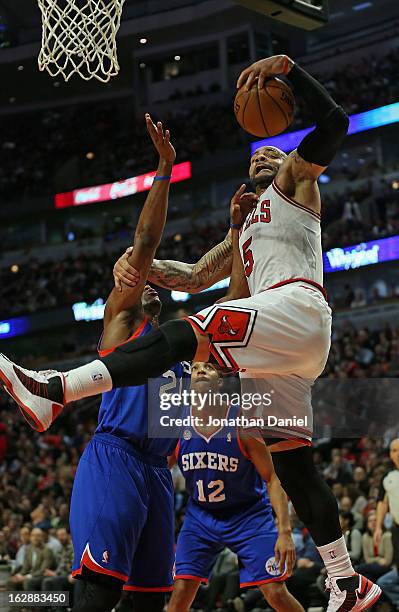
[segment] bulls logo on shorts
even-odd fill
[[[227,307],[215,305],[205,314],[201,314],[193,315],[188,318],[200,332],[209,334],[211,339],[211,353],[222,367],[232,368],[236,371],[240,369],[232,356],[229,349],[234,348],[242,348],[247,345],[251,336],[255,323],[257,312],[256,310],[238,307],[229,306]]]

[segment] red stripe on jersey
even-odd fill
[[[327,293],[326,291],[321,285],[314,281],[309,279],[298,277],[300,278],[294,278],[285,280],[275,284],[267,288],[266,290],[270,290],[273,289],[289,284],[297,282],[301,282],[306,283],[312,286],[320,291],[327,302]]]
[[[132,336],[131,336],[126,340],[109,349],[100,349],[99,347],[98,352],[100,357],[104,357],[112,353],[117,348],[137,338],[141,334],[150,318],[146,317],[145,317],[141,324],[133,334]],[[102,341],[102,337],[100,340],[100,345]]]
[[[114,577],[124,582],[127,582],[129,578],[128,576],[116,571],[107,569],[98,564],[92,556],[90,551],[89,544],[87,544],[81,558],[80,567],[72,572],[72,576],[80,575],[82,574],[83,566],[90,570],[98,573]]]
[[[124,585],[123,588],[124,591],[146,592],[170,592],[173,590],[173,586],[161,587],[148,588],[146,587],[139,587],[127,585]]]
[[[187,580],[191,580],[200,581],[206,584],[208,584],[208,579],[197,576],[191,575],[175,575],[174,579],[175,581],[179,579]]]
[[[253,586],[257,586],[273,582],[281,582],[285,581],[288,577],[287,573],[286,573],[281,576],[273,578],[256,581],[252,582],[240,583],[240,588],[250,587]]]

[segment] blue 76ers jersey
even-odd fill
[[[238,510],[259,502],[272,512],[270,503],[265,484],[262,480],[251,460],[247,457],[238,437],[236,425],[228,425],[220,430],[208,440],[204,437],[193,427],[185,427],[176,450],[177,459],[181,471],[185,478],[187,491],[194,503],[207,510]],[[227,415],[227,419],[233,419],[239,414],[239,408],[231,407]]]
[[[160,396],[165,393],[179,393],[181,390],[183,378],[187,378],[189,374],[188,364],[178,363],[160,377],[156,379],[150,379],[147,384],[139,386],[117,388],[103,394],[100,408],[96,433],[108,433],[130,442],[136,446],[144,453],[165,457],[172,454],[176,445],[176,438],[158,437],[151,435],[151,423],[154,427],[153,431],[159,431],[160,403]],[[129,340],[143,336],[152,330],[152,326],[147,318]],[[113,351],[99,351],[101,357]]]

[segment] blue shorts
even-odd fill
[[[260,585],[275,581],[282,581],[286,579],[286,573],[282,574],[276,565],[274,549],[278,534],[272,515],[267,510],[262,501],[243,512],[239,512],[227,518],[216,517],[216,513],[204,509],[193,503],[189,503],[186,511],[184,523],[177,540],[175,579],[196,579],[206,583],[219,553],[226,547],[230,549],[237,554],[240,572],[240,584],[241,588]]]
[[[78,466],[71,498],[70,522],[74,551],[73,576],[82,575],[83,567],[124,581],[124,590],[153,591],[171,591],[173,583],[174,537],[174,498],[172,478],[165,459],[141,454],[127,442],[109,434],[96,434],[85,449]]]

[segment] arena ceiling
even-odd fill
[[[41,32],[41,16],[36,0],[0,0],[0,23],[6,23],[17,34],[11,50],[4,49],[5,61],[1,61],[2,50],[0,49],[0,74],[2,83],[7,83],[7,87],[0,88],[0,109],[7,112],[13,107],[17,113],[17,107],[32,101],[53,103],[68,98],[96,95],[113,96],[115,91],[131,92],[132,50],[140,47],[138,33],[121,36],[118,43],[118,50],[121,67],[121,73],[106,86],[101,85],[96,81],[84,82],[77,78],[72,80],[66,85],[62,79],[52,79],[45,73],[39,73],[37,66],[37,57]],[[313,43],[325,43],[327,38],[336,36],[353,28],[353,24],[359,27],[380,21],[391,17],[394,22],[398,22],[397,7],[398,0],[370,0],[367,10],[353,9],[360,4],[368,4],[363,0],[330,0],[331,20],[327,27],[311,33]],[[237,5],[231,0],[234,10],[222,11],[214,16],[211,23],[207,20],[187,22],[184,30],[187,38],[213,26],[217,32],[220,27],[228,26],[231,17],[233,26],[241,16],[246,13],[246,9]],[[124,14],[126,20],[143,14],[143,9],[158,7],[162,10],[180,7],[195,3],[212,2],[220,6],[221,0],[151,0],[151,2],[140,0],[126,0]],[[150,33],[151,41],[156,45],[168,43],[175,34],[170,21],[168,27],[160,27]],[[157,25],[162,24],[164,20],[155,18]],[[291,29],[290,36],[295,35],[296,30]],[[230,0],[222,0],[226,7]],[[284,27],[276,21],[276,27]]]

